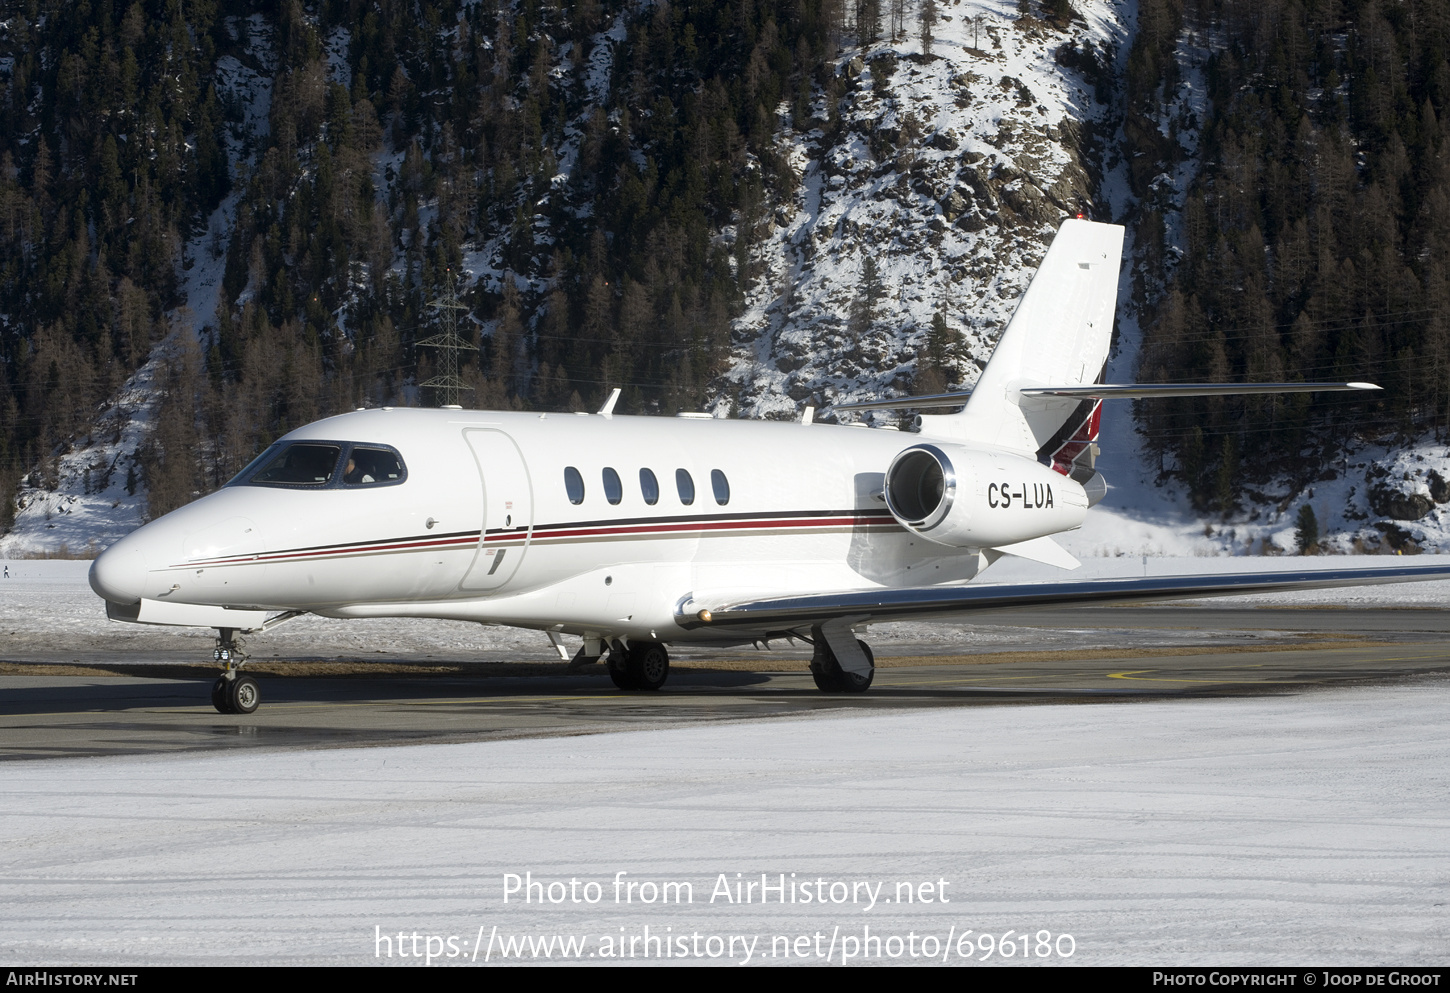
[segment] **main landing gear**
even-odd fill
[[[622,690],[641,690],[654,691],[660,689],[667,679],[669,670],[669,658],[665,646],[657,642],[639,641],[630,643],[627,647],[617,640],[612,643],[608,659],[608,672],[615,685]]]
[[[817,688],[825,693],[864,693],[872,684],[874,677],[874,654],[864,641],[854,639],[856,647],[865,659],[867,670],[864,674],[844,668],[819,627],[813,631],[814,639],[814,651],[810,669]]]
[[[260,692],[257,682],[249,676],[243,675],[241,669],[247,659],[241,638],[236,637],[236,629],[219,627],[214,659],[224,664],[224,671],[213,684],[211,691],[211,701],[216,710],[223,714],[250,714],[256,711],[260,702]]]

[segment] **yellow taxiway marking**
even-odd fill
[[[1146,681],[1192,683],[1219,683],[1236,681],[1230,676],[1217,679],[1199,679],[1156,677],[1148,677],[1141,674],[1163,671],[1158,669],[1124,671],[1107,674],[1107,678],[1135,681]],[[1436,657],[1434,653],[1429,655],[1392,657],[1373,660],[1379,663],[1388,663],[1414,661],[1422,661]],[[1300,680],[1266,680],[1253,681],[1260,684],[1284,684],[1309,685]],[[1227,667],[1231,670],[1254,668],[1263,668],[1267,663]],[[1350,648],[1342,651],[1352,651]]]
[[[1149,677],[1141,675],[1145,673],[1156,672],[1161,670],[1143,670],[1127,671],[1107,674],[1107,678],[1137,681],[1145,681],[1179,683],[1224,683],[1241,681],[1230,676],[1214,679],[1196,679]],[[1302,681],[1296,680],[1253,680],[1257,684],[1298,683],[1302,685]]]
[[[969,683],[1017,681],[1079,676],[1093,676],[1099,674],[1095,671],[1073,673],[1044,673],[1016,676],[998,676],[966,677],[931,680],[899,681],[885,680],[879,685],[888,685],[894,687],[946,685]]]

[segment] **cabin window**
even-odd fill
[[[341,446],[336,444],[298,442],[289,445],[278,453],[248,481],[256,485],[269,485],[323,487],[330,482],[336,469],[341,451]]]
[[[676,470],[676,480],[679,497],[682,504],[688,506],[693,504],[695,497],[695,488],[692,477],[687,470],[681,468]]]
[[[605,467],[602,474],[604,493],[609,504],[618,505],[622,499],[623,492],[621,479],[618,474],[613,468]]]
[[[405,470],[397,453],[384,449],[354,445],[348,453],[342,479],[345,486],[370,486],[401,482],[405,475]]]
[[[642,495],[645,503],[652,506],[657,504],[660,494],[658,481],[654,473],[648,468],[642,468],[639,472],[639,478]]]
[[[571,503],[577,505],[583,503],[585,492],[583,479],[577,468],[571,466],[565,468],[564,473],[566,492]]]
[[[711,471],[711,481],[715,500],[717,504],[723,506],[728,504],[730,497],[730,490],[728,481],[725,475],[721,470],[716,469]]]

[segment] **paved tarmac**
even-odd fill
[[[63,661],[64,646],[0,661],[0,759],[93,756],[233,748],[295,749],[587,734],[626,726],[657,727],[709,721],[740,721],[862,708],[965,707],[1293,693],[1337,685],[1436,678],[1450,672],[1450,611],[1428,609],[1149,606],[1082,609],[1063,615],[1026,611],[996,616],[972,630],[998,634],[997,649],[963,656],[958,645],[897,640],[879,654],[874,686],[865,696],[836,696],[817,692],[807,671],[808,648],[759,654],[737,649],[680,651],[666,687],[658,693],[620,693],[599,665],[571,674],[559,663],[400,658],[270,659],[248,665],[263,689],[262,708],[250,716],[218,715],[207,698],[216,667],[182,658],[149,656]],[[1092,632],[1088,648],[1069,648],[1078,632]]]

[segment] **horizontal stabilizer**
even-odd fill
[[[1120,399],[1215,396],[1296,393],[1357,391],[1378,391],[1382,388],[1371,383],[1348,382],[1344,383],[1257,383],[1235,384],[1097,384],[1021,387],[1015,391],[1025,397],[1057,397],[1091,399]]]
[[[1382,388],[1374,384],[1358,382],[1339,383],[1256,383],[1234,384],[1096,384],[1020,387],[1014,391],[1022,397],[1055,397],[1089,399],[1123,399],[1357,391],[1378,391]],[[849,410],[937,409],[963,406],[972,394],[971,390],[938,394],[836,404],[823,408],[822,413]]]
[[[1050,537],[1041,537],[1008,545],[994,547],[989,551],[1023,558],[1064,569],[1071,570],[1080,567],[1081,563]]]
[[[964,406],[971,395],[971,390],[885,400],[865,401],[831,405],[823,409],[822,413],[849,410],[933,409],[959,407]]]
[[[913,618],[950,617],[997,610],[1048,609],[1082,605],[1172,600],[1450,579],[1450,563],[1445,564],[1257,573],[1131,578],[1052,583],[882,588],[722,602],[690,614],[676,616],[676,623],[689,630],[702,627],[751,629],[759,631],[787,631],[850,616],[856,624]],[[708,595],[698,594],[689,602],[692,608],[708,603]]]

